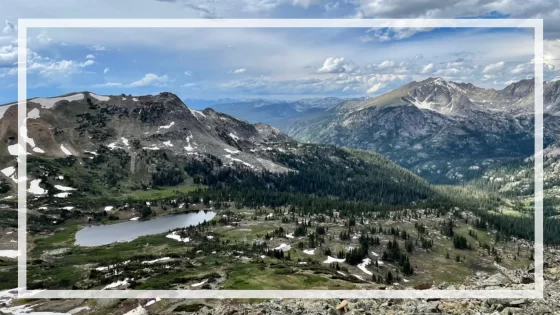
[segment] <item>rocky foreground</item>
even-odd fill
[[[433,299],[426,300],[410,299],[391,299],[387,300],[367,299],[352,299],[346,300],[338,299],[316,300],[274,300],[256,304],[242,304],[224,303],[214,306],[204,306],[194,314],[269,314],[273,315],[290,314],[423,314],[560,314],[560,259],[558,250],[547,249],[545,256],[545,299],[475,299],[455,300]],[[529,290],[534,288],[532,269],[511,271],[502,269],[500,273],[490,275],[479,271],[476,276],[467,279],[460,285],[441,284],[435,288],[439,289],[460,290],[503,289]]]
[[[545,299],[470,299],[460,300],[430,299],[426,300],[408,299],[356,299],[294,300],[273,300],[257,303],[235,300],[119,300],[115,299],[95,300],[51,300],[19,301],[5,296],[0,301],[0,314],[47,314],[51,315],[72,314],[108,314],[131,315],[170,314],[203,314],[207,315],[224,314],[230,315],[237,314],[257,315],[312,314],[469,314],[560,314],[560,254],[560,250],[547,249],[545,255]],[[489,289],[532,289],[534,280],[531,268],[527,270],[513,270],[500,269],[499,273],[491,275],[481,272],[459,284],[437,284],[436,289],[462,290]],[[413,289],[411,288],[390,288],[394,289]]]

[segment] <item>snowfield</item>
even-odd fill
[[[334,258],[330,256],[327,256],[327,260],[326,260],[322,263],[331,263],[336,262],[340,263],[345,262],[345,258],[341,258],[341,259]]]
[[[62,101],[64,100],[69,102],[83,100],[84,98],[84,94],[82,93],[79,93],[68,96],[57,97],[51,98],[36,98],[29,101],[32,102],[40,104],[42,108],[52,108],[57,102]]]
[[[76,190],[75,188],[63,186],[61,185],[54,185],[55,188],[61,191],[71,191]]]
[[[291,249],[291,245],[289,245],[282,243],[282,244],[275,248],[273,249],[276,250],[280,250],[286,252],[284,251],[289,251]]]
[[[170,128],[175,124],[173,120],[169,125],[166,125],[158,127],[158,132],[159,130],[160,129],[168,129]]]
[[[180,242],[185,242],[185,243],[190,241],[190,238],[187,237],[183,239],[181,237],[178,233],[174,232],[170,233],[171,234],[166,235],[166,238],[173,239]]]
[[[209,280],[207,279],[203,280],[202,282],[190,285],[192,286],[190,287],[198,287],[203,285]]]
[[[89,95],[94,98],[100,101],[109,101],[110,99],[110,97],[108,96],[98,95],[90,92]]]
[[[365,273],[369,275],[372,275],[372,272],[366,269],[366,265],[367,266],[371,264],[371,259],[367,258],[364,258],[362,263],[357,265],[357,267]]]
[[[30,188],[27,190],[31,193],[37,195],[43,195],[47,193],[47,190],[44,189],[39,186],[40,182],[41,184],[41,179],[35,179],[30,181]]]
[[[40,118],[40,113],[39,109],[35,108],[28,112],[27,117],[29,119],[35,119]]]
[[[64,154],[68,155],[72,155],[72,154],[62,143],[60,147]]]
[[[16,250],[0,250],[0,257],[15,258],[17,258],[19,256],[19,252]]]

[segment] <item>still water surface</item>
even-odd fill
[[[76,237],[75,245],[90,247],[110,244],[114,242],[126,242],[131,241],[141,236],[147,235],[164,233],[171,229],[175,229],[183,227],[194,226],[205,221],[209,221],[215,216],[215,212],[211,211],[202,211],[183,214],[164,216],[145,221],[128,221],[116,224],[88,226],[77,232]]]

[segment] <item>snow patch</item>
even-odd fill
[[[100,101],[109,101],[110,99],[110,97],[108,96],[98,95],[90,92],[89,95],[94,98]]]
[[[190,141],[193,137],[191,132],[191,136],[190,134],[186,139],[187,143],[187,146],[184,147],[185,150],[191,152],[189,151],[194,151],[194,149],[191,145]]]
[[[361,277],[363,276],[353,274],[353,276],[363,281],[365,280]]]
[[[275,248],[273,249],[276,250],[280,250],[286,252],[284,251],[289,251],[291,249],[291,245],[289,245],[282,243],[282,244]]]
[[[142,264],[152,264],[164,261],[172,260],[171,259],[170,257],[164,257],[162,258],[161,258],[149,261],[143,261]]]
[[[175,124],[173,120],[169,125],[159,126],[158,128],[158,132],[159,130],[160,129],[168,129],[170,128]]]
[[[62,191],[69,191],[76,190],[75,188],[63,186],[61,185],[54,185],[55,188]]]
[[[46,152],[38,147],[34,147],[32,150],[37,153],[44,153]]]
[[[11,179],[15,182],[17,181],[16,176],[16,168],[12,166],[5,168],[0,171],[5,175],[5,176],[10,178]]]
[[[129,220],[131,221],[137,221],[141,218],[139,217],[134,217]]]
[[[206,116],[203,112],[189,108],[190,112],[194,115],[193,116],[198,119],[197,115],[198,116],[205,118],[206,118]]]
[[[17,258],[19,255],[19,251],[15,250],[0,250],[0,257],[15,258]]]
[[[238,150],[232,150],[225,148],[224,150],[229,153],[234,154],[241,152]]]
[[[372,275],[372,272],[366,269],[366,265],[367,266],[371,264],[371,259],[369,258],[364,258],[361,264],[358,264],[357,267],[365,273],[369,275]]]
[[[102,290],[110,289],[118,287],[124,285],[128,285],[128,280],[130,279],[126,278],[125,279],[121,281],[121,280],[114,282],[104,287]]]
[[[252,164],[246,162],[240,159],[234,158],[230,155],[232,154],[226,154],[225,157],[235,162],[237,162],[241,163],[246,166],[252,169],[255,168]]]
[[[55,197],[60,198],[66,198],[71,194],[68,192],[61,192],[63,193],[58,193],[54,195]]]
[[[170,140],[163,142],[164,145],[169,147],[173,147],[173,145]]]
[[[334,258],[330,256],[327,256],[327,260],[326,260],[322,263],[330,263],[337,262],[341,263],[345,261],[345,258],[337,259],[339,258]]]
[[[19,143],[15,143],[17,144],[10,145],[8,146],[8,150],[10,154],[10,155],[15,156],[19,155],[18,147],[23,152],[25,152],[25,149],[23,147],[19,146]]]
[[[39,186],[41,179],[35,179],[30,181],[30,188],[27,190],[31,193],[37,195],[43,195],[47,193],[47,190],[44,189]]]
[[[315,253],[315,249],[306,249],[308,250],[303,250],[304,253],[310,255],[314,255]]]
[[[230,137],[237,141],[238,139],[239,141],[239,137],[236,135],[230,132],[229,135]]]
[[[52,108],[57,102],[65,100],[69,102],[81,100],[85,99],[84,98],[84,94],[83,93],[79,93],[68,96],[49,98],[36,98],[29,101],[32,102],[40,104],[42,108]]]
[[[171,234],[166,235],[166,239],[167,238],[173,239],[180,242],[185,242],[185,243],[190,241],[190,239],[189,237],[183,238],[176,232],[169,233]]]
[[[39,109],[35,108],[28,112],[27,117],[29,119],[35,119],[40,118],[40,113]]]
[[[2,119],[6,111],[12,106],[17,105],[17,103],[12,103],[14,104],[3,105],[5,106],[0,106],[0,119]]]
[[[152,147],[143,147],[144,150],[160,150],[160,148],[155,146],[156,145],[152,145]]]
[[[89,310],[90,308],[89,306],[86,306],[82,307],[78,307],[73,309],[69,311],[68,310],[68,314],[74,314],[78,313],[82,311]]]
[[[208,280],[209,279],[205,279],[205,280],[199,283],[193,284],[192,283],[191,287],[197,287],[201,286],[207,282]]]
[[[62,143],[60,147],[64,154],[68,155],[72,155],[72,154]]]
[[[141,306],[139,304],[136,308],[122,315],[148,315],[148,311]]]
[[[135,102],[139,101],[138,100],[138,98],[134,97],[131,99]]]

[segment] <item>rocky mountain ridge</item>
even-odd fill
[[[362,101],[346,101],[309,119],[305,118],[297,121],[286,130],[289,135],[302,142],[324,143],[374,151],[382,154],[399,164],[434,182],[441,183],[458,183],[480,175],[480,171],[499,160],[525,158],[534,154],[533,135],[534,126],[533,119],[534,105],[533,80],[525,80],[514,83],[501,90],[485,89],[469,84],[448,82],[440,78],[430,78],[420,82],[413,82],[378,97]],[[544,143],[546,148],[560,136],[559,93],[560,82],[545,83]]]
[[[87,158],[93,163],[108,163],[103,155],[111,155],[115,160],[121,160],[122,164],[130,174],[153,173],[155,169],[168,165],[172,167],[176,162],[167,158],[167,154],[185,158],[210,155],[220,157],[226,165],[275,172],[286,172],[286,168],[271,161],[266,156],[267,150],[271,150],[270,145],[291,142],[290,138],[275,128],[262,124],[252,124],[209,109],[201,111],[190,109],[174,94],[165,93],[149,96],[104,96],[89,92],[79,92],[52,98],[36,98],[28,100],[26,126],[28,137],[26,145],[18,145],[17,120],[17,104],[8,104],[0,107],[2,114],[0,118],[0,138],[4,140],[0,152],[0,159],[3,164],[2,173],[5,177],[3,190],[8,182],[15,186],[18,149],[28,151],[29,172],[42,171],[33,167],[33,160],[70,159],[69,162]]]

